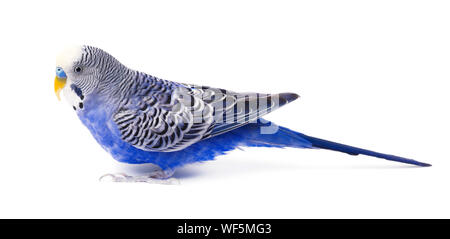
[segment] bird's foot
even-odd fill
[[[172,174],[173,176],[173,171],[165,170],[155,170],[145,175],[135,176],[131,176],[124,173],[106,174],[100,177],[98,181],[105,182],[103,181],[118,182],[143,182],[147,183],[158,184],[173,185],[180,184],[179,180],[175,178],[171,178]]]

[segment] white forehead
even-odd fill
[[[67,68],[71,68],[74,62],[78,61],[81,57],[83,52],[83,46],[72,46],[64,49],[57,55],[56,62],[56,66],[62,67],[63,69]]]

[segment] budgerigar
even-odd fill
[[[430,164],[419,162],[414,160],[367,150],[316,138],[274,124],[261,118],[263,116],[280,107],[297,99],[298,95],[294,93],[266,94],[258,93],[240,93],[217,88],[174,82],[160,79],[145,73],[127,68],[112,56],[101,49],[90,46],[76,46],[64,50],[57,58],[55,92],[59,99],[61,90],[83,123],[90,131],[98,143],[119,162],[134,164],[150,163],[158,166],[156,170],[149,173],[148,178],[164,179],[172,176],[176,168],[189,163],[211,160],[218,156],[239,147],[310,148],[328,149],[355,155],[361,154],[419,166],[430,166]]]

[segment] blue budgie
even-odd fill
[[[191,163],[210,160],[239,147],[310,148],[328,149],[354,155],[361,154],[419,166],[430,166],[432,165],[414,160],[358,148],[305,135],[265,120],[261,117],[297,99],[298,95],[294,93],[266,94],[258,93],[240,93],[217,88],[167,81],[126,67],[112,56],[101,49],[90,46],[79,46],[66,49],[57,58],[55,85],[55,92],[59,99],[61,92],[99,144],[119,162],[134,164],[152,163],[157,170],[148,173],[147,179],[164,179],[172,176],[176,168]],[[120,176],[113,177],[120,181]]]

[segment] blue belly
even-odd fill
[[[200,161],[213,160],[216,156],[224,154],[228,151],[232,150],[237,146],[238,142],[234,137],[226,134],[196,143],[182,150],[174,152],[151,152],[138,149],[121,139],[120,133],[112,119],[112,113],[108,113],[109,110],[98,106],[94,107],[86,105],[83,110],[78,111],[78,115],[83,124],[88,128],[96,140],[106,151],[110,153],[115,160],[125,163],[134,164],[152,163],[158,165],[163,169],[174,168],[186,164]]]

